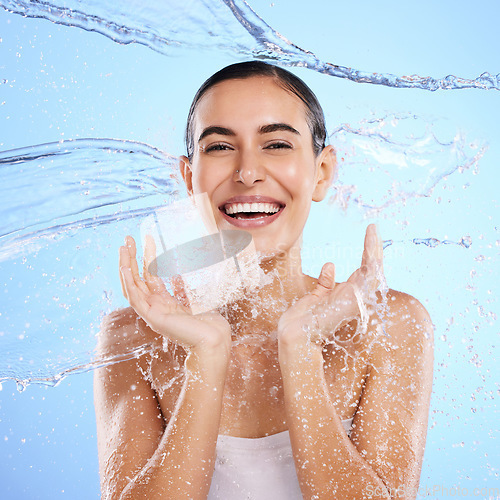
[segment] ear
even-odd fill
[[[336,153],[334,149],[330,144],[323,149],[318,158],[317,161],[316,184],[313,193],[312,200],[317,202],[323,200],[337,172],[337,162]]]
[[[189,159],[185,156],[179,156],[179,169],[186,186],[188,194],[191,196],[193,194],[192,177],[192,170]]]

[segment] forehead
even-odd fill
[[[238,125],[243,126],[244,124],[261,126],[263,124],[278,122],[294,124],[294,126],[307,126],[307,116],[305,104],[299,97],[284,88],[273,77],[251,77],[244,79],[226,80],[215,85],[208,90],[198,103],[194,117],[195,127],[204,127],[208,125]]]

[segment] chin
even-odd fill
[[[297,256],[300,257],[300,247],[292,245],[282,243],[278,244],[274,244],[266,243],[259,242],[254,239],[255,248],[260,262],[264,262],[269,261],[275,259],[282,259],[288,257],[293,257]]]

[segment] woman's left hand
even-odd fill
[[[377,300],[376,291],[386,284],[383,274],[383,251],[382,242],[375,224],[371,224],[367,227],[361,266],[349,278],[346,282],[335,284],[335,265],[327,262],[323,267],[314,290],[300,299],[283,314],[278,325],[278,337],[281,344],[285,343],[290,346],[297,343],[311,342],[320,345],[332,339],[336,331],[342,326],[355,319],[367,322],[370,309],[375,306]]]

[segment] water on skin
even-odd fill
[[[106,139],[82,139],[32,146],[0,153],[0,164],[7,178],[0,200],[0,263],[6,270],[7,289],[14,283],[28,284],[35,280],[34,290],[27,291],[24,301],[26,307],[21,315],[13,304],[9,308],[9,293],[5,300],[5,312],[0,318],[2,335],[0,339],[5,354],[0,365],[0,379],[15,379],[21,388],[32,382],[56,384],[67,374],[87,370],[114,360],[95,358],[95,335],[100,327],[100,318],[119,304],[120,289],[116,276],[116,250],[124,234],[134,233],[144,217],[178,197],[181,190],[174,156],[142,143]],[[412,199],[432,196],[434,189],[452,175],[457,175],[466,170],[476,171],[485,147],[459,135],[446,139],[436,136],[430,124],[415,116],[387,116],[371,118],[359,124],[342,124],[330,135],[340,161],[340,173],[328,200],[341,211],[357,211],[362,216],[388,217],[403,203]],[[453,244],[468,249],[472,243],[467,234],[456,241],[436,236],[417,235],[404,241],[385,233],[384,246],[425,245],[432,247]],[[119,353],[115,361],[135,355],[134,351]],[[81,308],[83,303],[93,303],[93,309]],[[95,299],[95,290],[101,290],[100,299]],[[369,188],[376,182],[377,190]]]

